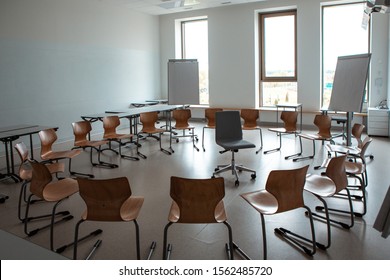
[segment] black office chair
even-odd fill
[[[236,179],[235,184],[237,187],[239,184],[239,179],[237,171],[244,171],[251,172],[251,178],[254,179],[256,178],[256,171],[235,163],[234,153],[241,149],[253,148],[257,147],[252,143],[243,139],[242,126],[241,127],[240,111],[223,111],[221,112],[216,112],[216,131],[215,135],[216,143],[225,150],[219,152],[222,153],[229,151],[232,153],[231,163],[226,165],[218,165],[214,172],[212,178],[216,175],[226,171],[231,170]]]

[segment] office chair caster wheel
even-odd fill
[[[370,159],[374,159],[374,156],[372,155],[369,156]]]
[[[215,168],[214,170],[215,172],[219,170],[219,168]]]
[[[179,143],[179,139],[176,139],[176,143]]]
[[[239,186],[239,181],[237,179],[235,182],[235,186]]]
[[[251,174],[251,178],[254,179],[256,178],[256,174]]]
[[[216,178],[213,174],[211,177],[212,179],[215,178]]]

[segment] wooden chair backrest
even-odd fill
[[[207,121],[207,126],[211,127],[215,127],[215,113],[218,112],[223,111],[223,109],[221,108],[206,108],[205,111],[205,117]]]
[[[57,140],[57,135],[54,129],[46,129],[48,130],[43,130],[39,132],[39,136],[41,144],[41,157],[44,158],[46,154],[51,153],[52,151],[52,147],[53,143]]]
[[[176,109],[178,110],[174,110],[172,115],[176,122],[175,127],[179,127],[177,128],[183,127],[187,127],[189,126],[189,122],[188,121],[191,117],[191,110],[189,109]]]
[[[278,203],[278,208],[277,213],[291,210],[302,207],[304,206],[303,191],[306,179],[306,175],[309,165],[296,169],[288,170],[275,170],[271,171],[267,179],[266,185],[265,189],[275,197]]]
[[[241,117],[244,121],[243,127],[246,128],[252,128],[257,126],[257,120],[259,117],[259,110],[255,109],[241,109],[240,115]]]
[[[107,116],[103,118],[104,137],[105,139],[107,135],[108,136],[116,133],[116,129],[120,124],[120,120],[118,116]]]
[[[48,184],[52,181],[52,176],[47,167],[45,164],[33,161],[29,161],[32,167],[32,177],[30,185],[30,192],[36,196],[42,199],[44,199],[44,197],[43,193],[46,186]]]
[[[325,138],[330,138],[331,136],[331,117],[328,115],[321,114],[315,116],[314,121],[313,123],[317,126],[319,135]]]
[[[87,140],[87,137],[90,132],[92,129],[90,122],[86,121],[78,121],[80,122],[76,122],[72,123],[73,131],[75,138],[75,144],[80,141],[84,141]]]
[[[103,179],[95,179],[77,178],[79,186],[79,191],[80,195],[86,204],[87,208],[86,220],[101,221],[122,221],[121,214],[121,207],[126,200],[132,195],[130,185],[126,177],[117,177],[119,178]]]
[[[295,132],[297,123],[298,112],[294,111],[282,111],[280,119],[284,122],[284,126],[287,132]]]
[[[154,130],[155,128],[155,123],[157,122],[158,118],[158,113],[156,112],[148,112],[146,113],[141,113],[140,116],[140,122],[142,123],[143,127],[143,129],[148,130]]]
[[[348,181],[347,176],[345,170],[345,163],[347,155],[342,155],[344,156],[335,157],[330,160],[326,169],[325,174],[327,176],[335,183],[336,187],[336,193],[344,189],[348,186]]]
[[[177,204],[180,210],[180,217],[178,221],[180,223],[216,223],[215,212],[217,206],[222,200],[225,194],[224,185],[224,178],[198,179],[189,179],[172,176],[171,181],[170,196]]]

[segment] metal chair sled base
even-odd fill
[[[168,155],[170,155],[175,152],[174,151],[171,146],[169,147],[170,151],[166,149],[162,148],[161,137],[164,132],[160,132],[158,137],[154,135],[150,134],[147,135],[147,137],[151,137],[157,139],[159,142],[159,147],[162,152]],[[142,154],[139,150],[138,145],[139,145],[138,141],[139,137],[137,137],[137,142],[136,146],[137,150],[136,151],[138,156],[139,156],[144,159],[148,158],[147,157],[146,155]],[[146,133],[140,133],[139,132],[138,136]]]
[[[173,222],[169,222],[164,228],[163,253],[163,260],[170,260],[170,254],[171,256],[173,245],[167,242],[168,236],[168,231],[169,227],[173,224]],[[227,227],[228,233],[229,242],[225,244],[225,249],[227,254],[228,260],[234,260],[234,254],[233,250],[234,246],[232,234],[232,229],[229,223],[225,221],[222,223]]]
[[[66,249],[66,247],[73,246],[74,250],[73,251],[73,259],[76,260],[77,258],[77,250],[78,244],[81,240],[82,241],[91,236],[94,236],[103,232],[100,228],[83,237],[79,239],[78,237],[79,233],[79,228],[82,223],[86,221],[87,220],[80,219],[76,225],[75,229],[74,242],[70,243],[71,244],[66,245],[64,249]],[[136,246],[137,260],[140,260],[140,243],[139,230],[139,226],[136,220],[133,220],[135,226],[136,236]],[[148,259],[151,257],[155,248],[155,241],[151,246],[149,254]],[[95,247],[96,249],[96,242],[92,250],[90,254],[91,254],[94,249]]]
[[[317,242],[316,241],[315,234],[314,223],[311,210],[306,206],[303,207],[307,210],[310,221],[310,225],[312,237],[312,239],[307,238],[281,227],[276,229],[275,227],[274,232],[287,241],[307,254],[307,255],[312,256],[316,253]],[[265,223],[264,214],[260,213],[262,227],[263,245],[263,259],[267,261],[267,243]],[[247,260],[251,260],[248,254],[247,254],[235,243],[233,243],[233,248],[242,256]],[[311,249],[308,248],[305,243],[310,244]]]
[[[50,228],[50,250],[57,252],[57,249],[54,249],[54,225],[71,220],[74,216],[70,215],[69,211],[62,211],[58,212],[56,211],[57,207],[62,201],[63,200],[57,201],[53,207],[52,212],[53,213],[49,214],[32,217],[28,216],[29,212],[29,208],[33,194],[32,193],[29,197],[26,209],[25,218],[23,219],[24,227],[24,231],[27,236],[32,236],[36,234],[40,231],[45,229]],[[49,218],[49,216],[51,220],[50,223],[38,228],[36,228],[32,230],[28,230],[28,223],[32,220],[44,218]],[[58,215],[64,216],[60,220],[55,220]]]
[[[190,130],[190,134],[188,135],[185,134],[185,129],[182,130],[182,135],[176,135],[171,138],[176,140],[176,143],[178,143],[180,138],[190,137],[192,140],[193,146],[199,153],[199,148],[196,146],[195,141],[198,142],[199,140],[197,135],[195,134],[194,133],[194,128],[192,128],[187,130]]]
[[[280,151],[282,146],[282,136],[283,134],[287,135],[288,134],[293,134],[291,133],[277,133],[277,137],[279,138],[279,146],[273,149],[268,150],[263,152],[265,154],[266,154],[274,152]],[[300,152],[287,156],[285,156],[285,160],[295,157],[301,156],[302,152],[302,143],[300,138]]]

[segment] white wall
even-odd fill
[[[178,19],[200,16],[207,16],[209,21],[209,38],[210,106],[236,107],[258,107],[258,65],[259,61],[257,52],[258,48],[258,39],[257,18],[256,14],[260,11],[296,7],[298,12],[297,20],[298,50],[298,101],[303,104],[304,111],[316,111],[320,110],[321,73],[321,3],[340,2],[339,1],[303,0],[275,0],[269,1],[236,5],[162,16],[160,18],[161,50],[161,91],[166,98],[167,87],[166,82],[166,63],[169,58],[174,58],[175,50],[174,21]],[[372,42],[373,57],[371,63],[371,71],[373,79],[383,77],[382,89],[378,90],[371,82],[371,91],[375,92],[372,101],[374,105],[377,101],[387,97],[387,91],[388,37],[389,15],[375,14],[373,19]],[[274,113],[262,112],[261,121],[275,121]],[[304,123],[312,124],[313,114],[304,117]]]
[[[0,0],[0,127],[17,124],[34,124],[58,126],[59,141],[73,138],[71,123],[80,120],[82,114],[101,113],[108,109],[117,109],[129,106],[130,102],[160,97],[159,21],[158,17],[123,9],[97,1],[86,0]],[[94,129],[102,131],[101,124],[96,123]],[[4,151],[3,145],[0,146],[0,153]],[[39,140],[34,143],[39,145]]]

